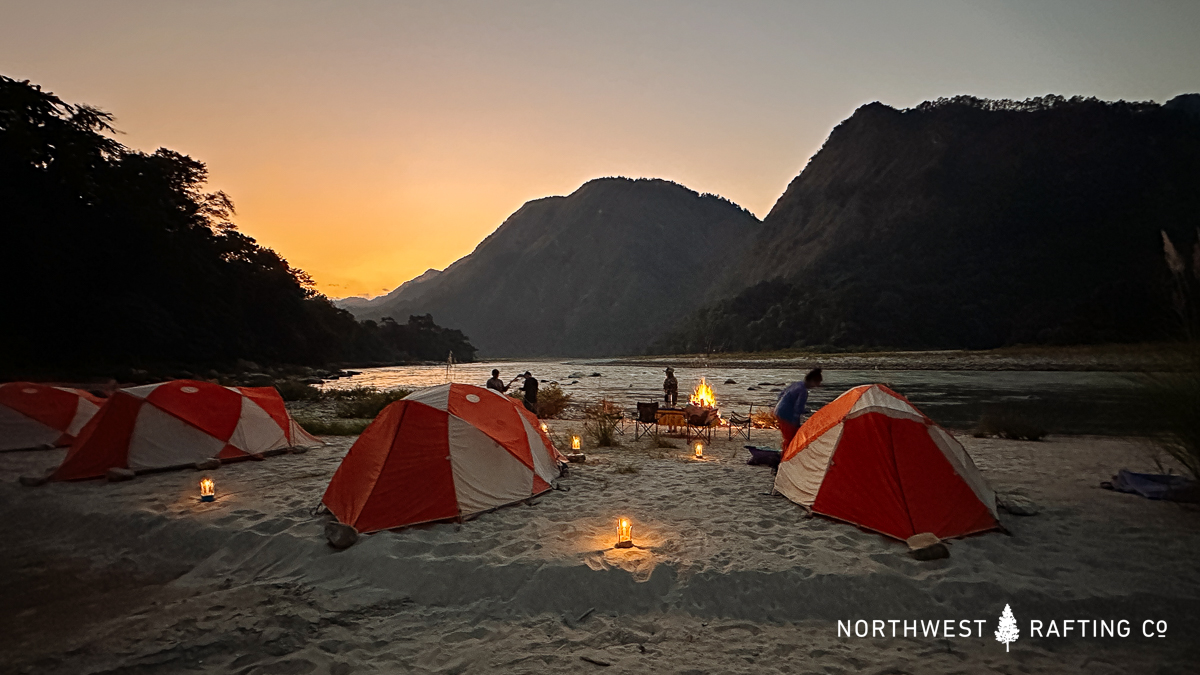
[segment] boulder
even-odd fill
[[[737,384],[737,383],[734,379],[730,378],[724,381],[724,384]]]
[[[106,479],[110,482],[119,482],[128,481],[136,478],[136,472],[130,469],[117,467],[109,469],[106,473]]]
[[[1022,516],[1032,516],[1037,515],[1039,511],[1034,503],[1026,497],[1019,494],[1012,493],[1008,494],[996,494],[997,507],[1013,515]]]
[[[335,521],[331,521],[325,525],[325,535],[330,546],[341,551],[353,545],[357,540],[359,535],[356,529],[351,526]]]
[[[301,378],[300,383],[308,385],[319,385],[324,381],[318,377],[306,377],[302,379]]]
[[[580,371],[575,371],[567,376],[568,379],[573,378],[581,378],[586,376]]]
[[[26,486],[35,487],[43,485],[49,481],[49,475],[23,475],[19,477],[19,484]]]
[[[249,373],[243,376],[244,381],[246,382],[248,386],[257,387],[263,387],[272,386],[274,382],[274,378],[270,375],[262,372],[256,372],[254,373]]]
[[[201,471],[206,471],[218,469],[221,467],[221,461],[217,458],[211,458],[196,463],[193,465],[196,470]]]

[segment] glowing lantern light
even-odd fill
[[[632,536],[632,524],[630,520],[626,518],[619,518],[617,525],[617,539],[616,548],[629,548],[633,547]]]
[[[215,501],[215,482],[210,478],[203,478],[200,482],[200,500],[203,502],[211,502]]]
[[[703,447],[702,443],[697,442],[694,447],[694,454],[695,458],[699,459],[703,459]]]
[[[545,433],[548,433],[548,428],[547,424],[543,422],[540,426],[542,431]]]
[[[581,440],[579,436],[572,436],[572,450],[581,450]]]

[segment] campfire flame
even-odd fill
[[[689,399],[689,403],[694,406],[710,408],[716,408],[716,403],[715,394],[710,386],[706,382],[705,378],[702,377]]]

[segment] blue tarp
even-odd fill
[[[1112,489],[1121,492],[1137,494],[1150,499],[1183,500],[1191,501],[1194,497],[1196,488],[1195,482],[1181,475],[1136,473],[1122,469],[1113,478]]]

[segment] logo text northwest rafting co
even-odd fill
[[[1157,619],[1043,618],[1020,621],[1011,607],[1007,604],[998,619],[861,619],[837,620],[837,634],[839,638],[882,638],[993,639],[1003,645],[1007,652],[1019,639],[1078,638],[1119,639],[1133,637],[1166,638],[1168,630],[1168,621]]]

